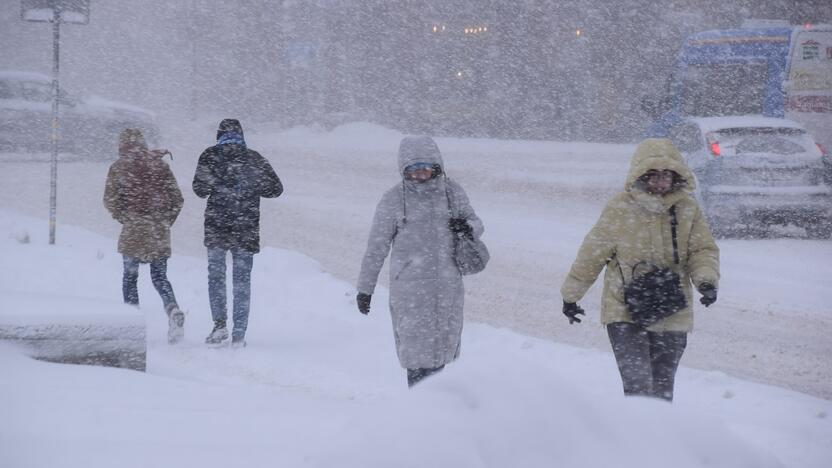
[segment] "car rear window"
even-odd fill
[[[805,152],[805,148],[799,144],[782,137],[774,135],[756,135],[743,139],[736,144],[735,151],[736,154],[751,153],[795,154]]]
[[[809,152],[809,138],[804,130],[792,128],[733,128],[720,130],[717,135],[721,147],[734,154],[764,153],[788,155]]]

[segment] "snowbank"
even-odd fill
[[[789,391],[733,379],[722,374],[680,369],[675,404],[623,397],[611,354],[556,344],[481,325],[466,325],[461,360],[409,391],[395,359],[385,290],[379,289],[369,317],[354,311],[353,287],[322,273],[317,263],[297,253],[267,248],[256,258],[248,349],[206,349],[201,340],[210,329],[204,259],[175,256],[169,261],[169,273],[181,305],[188,311],[185,343],[171,348],[165,342],[165,316],[143,266],[139,292],[148,328],[148,374],[97,367],[55,365],[28,360],[0,342],[0,368],[15,378],[1,380],[0,465],[13,467],[282,466],[398,467],[407,466],[465,467],[546,466],[593,467],[825,467],[831,459],[830,402]],[[105,301],[120,297],[120,258],[115,252],[115,241],[61,225],[60,246],[45,246],[46,223],[0,211],[0,255],[12,268],[0,269],[0,285],[24,295],[65,295]]]

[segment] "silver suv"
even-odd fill
[[[722,237],[755,235],[775,225],[792,225],[804,228],[808,236],[814,238],[829,238],[832,234],[832,169],[825,151],[802,126],[790,120],[753,116],[696,118],[684,121],[670,129],[669,136],[685,157],[697,180],[697,194],[715,235]]]

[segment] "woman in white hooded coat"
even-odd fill
[[[483,225],[471,206],[465,192],[459,184],[444,177],[442,157],[433,138],[423,137],[404,137],[399,148],[398,167],[403,180],[384,194],[376,209],[357,287],[358,309],[367,315],[380,270],[392,246],[390,273],[390,308],[399,363],[407,370],[408,384],[412,386],[421,379],[440,370],[459,356],[463,318],[464,287],[462,277],[453,257],[453,236],[459,234],[479,238],[483,232]]]

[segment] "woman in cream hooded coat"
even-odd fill
[[[465,192],[459,184],[444,177],[442,157],[433,139],[424,136],[403,138],[399,148],[398,167],[403,180],[384,194],[376,209],[357,285],[358,311],[367,314],[381,268],[392,246],[390,270],[390,309],[397,352],[401,366],[407,370],[408,382],[411,386],[423,378],[440,370],[459,355],[463,319],[464,290],[462,277],[453,257],[453,234],[458,233],[478,238],[483,232],[483,225],[471,206]],[[413,172],[420,172],[422,177],[414,176]]]
[[[624,190],[607,204],[598,221],[586,237],[561,289],[564,305],[563,312],[571,322],[581,322],[577,316],[584,312],[577,304],[606,266],[600,320],[606,326],[622,379],[625,394],[649,396],[672,400],[675,373],[686,344],[686,337],[693,327],[692,283],[702,295],[700,302],[706,306],[715,303],[719,277],[719,252],[699,205],[691,194],[695,187],[695,179],[677,149],[666,139],[647,139],[638,146],[631,162]],[[671,269],[679,275],[687,305],[680,311],[653,324],[645,329],[633,323],[624,300],[624,284],[631,282],[632,268],[640,262]],[[676,207],[678,264],[675,259],[671,225],[670,207]]]

